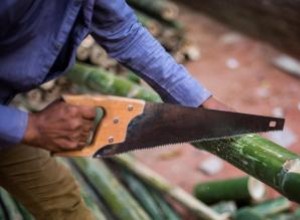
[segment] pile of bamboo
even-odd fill
[[[244,177],[206,182],[197,184],[194,188],[194,195],[200,200],[206,204],[211,206],[213,210],[221,214],[227,213],[232,220],[248,220],[246,219],[255,220],[295,220],[300,218],[300,209],[295,209],[290,201],[282,196],[275,199],[266,200],[266,189],[265,185],[253,178],[248,176]]]
[[[60,78],[52,80],[42,85],[37,88],[30,91],[26,93],[19,94],[13,101],[13,104],[17,106],[21,106],[26,109],[31,110],[38,110],[42,109],[55,100],[60,98],[62,94],[67,93],[73,93],[76,89],[72,83],[65,77],[60,77]]]
[[[174,3],[167,0],[129,0],[128,2],[134,9],[139,22],[162,44],[167,51],[171,53],[178,62],[182,63],[186,61],[198,59],[200,55],[199,50],[187,39],[185,27],[178,21],[179,7]],[[116,62],[116,60],[112,59],[100,45],[96,43],[92,36],[89,35],[80,45],[77,51],[77,59],[81,62],[86,62],[100,67],[118,74],[122,74],[124,71],[127,72],[126,68]]]

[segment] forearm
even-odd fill
[[[123,8],[119,11],[115,9],[116,5],[111,5],[108,3],[99,4],[99,11],[95,10],[96,15],[94,19],[93,34],[97,41],[107,50],[110,55],[128,67],[132,69],[144,79],[160,94],[164,101],[195,107],[200,105],[212,95],[203,86],[191,77],[185,68],[177,63],[149,33],[137,20],[131,9],[126,4],[123,0],[118,0]],[[109,20],[102,25],[103,19],[114,16],[115,20]],[[106,17],[102,18],[103,11],[105,11]]]
[[[17,109],[11,107],[0,105],[0,149],[4,147],[5,147],[19,143],[20,143],[25,133],[28,121],[28,115],[27,113]]]

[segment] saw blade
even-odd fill
[[[99,157],[105,157],[133,150],[149,148],[165,145],[214,139],[245,134],[278,130],[282,130],[284,125],[284,119],[280,118],[240,113],[205,109],[203,108],[192,108],[162,103],[146,103],[143,114],[133,119],[129,125],[127,131],[126,140],[122,143],[118,144],[108,145],[99,150],[94,156]]]

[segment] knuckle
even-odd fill
[[[77,107],[72,106],[68,106],[68,113],[69,115],[75,117],[73,116],[78,116],[79,115],[79,111]]]
[[[70,129],[75,130],[79,129],[81,125],[81,121],[79,120],[72,120],[69,125],[70,127]]]
[[[96,117],[97,113],[96,108],[91,108],[90,111],[90,113],[92,117]]]
[[[72,135],[73,140],[79,140],[81,135],[80,132],[74,132]]]

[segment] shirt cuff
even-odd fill
[[[189,76],[174,85],[170,91],[170,93],[173,99],[174,99],[180,104],[184,106],[193,107],[198,107],[204,103],[208,98],[212,96],[211,92],[210,92],[203,86],[191,76]]]
[[[5,106],[0,106],[0,144],[9,145],[13,145],[19,143],[20,143],[24,136],[27,127],[28,119],[28,113],[20,110],[16,108]],[[5,146],[0,146],[0,148],[3,147]]]

